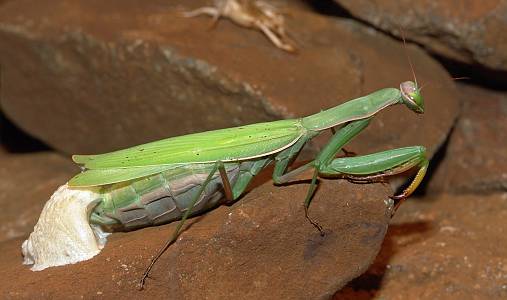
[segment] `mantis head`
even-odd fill
[[[411,81],[405,81],[400,84],[400,90],[402,98],[403,103],[409,108],[413,111],[420,114],[424,113],[424,101],[422,96],[420,93],[421,88],[418,88],[417,84]]]

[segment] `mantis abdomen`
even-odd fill
[[[212,169],[212,164],[195,164],[181,166],[147,177],[121,184],[113,184],[103,189],[101,202],[94,209],[91,216],[91,222],[107,227],[115,231],[125,231],[167,223],[180,219],[188,208]],[[192,210],[192,215],[201,213],[217,206],[224,197],[224,187],[218,172],[206,186],[200,198]],[[252,161],[245,161],[240,163],[229,163],[225,164],[227,175],[232,185],[237,181],[238,177],[250,170]]]

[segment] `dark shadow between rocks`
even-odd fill
[[[436,173],[439,167],[445,160],[447,155],[447,151],[451,137],[454,132],[455,126],[461,116],[458,116],[450,129],[448,134],[445,140],[436,151],[432,158],[431,158],[429,166],[425,177],[419,186],[416,190],[413,195],[416,196],[422,196],[426,195],[427,188],[433,177]],[[407,184],[409,183],[407,180]]]
[[[445,68],[454,78],[467,77],[466,83],[498,91],[507,91],[507,71],[495,70],[476,63],[464,63],[438,54],[425,47],[425,45],[412,40],[409,36],[405,36],[408,42],[416,44],[423,48]],[[334,0],[304,0],[303,2],[317,13],[328,16],[351,19],[361,24],[374,29],[401,42],[404,40],[400,37],[380,28],[369,22],[363,19],[358,18],[353,15],[344,7],[340,5]]]
[[[465,84],[469,84],[496,91],[507,91],[507,71],[496,70],[477,64],[468,64],[456,61],[440,55],[430,52],[431,55],[440,62],[454,78],[466,77],[466,80],[460,81]]]
[[[339,5],[333,0],[304,0],[303,2],[312,9],[316,12],[323,15],[330,16],[346,18],[354,18],[347,9]]]
[[[394,255],[398,252],[396,247],[405,247],[408,245],[419,242],[424,238],[425,234],[432,229],[430,222],[414,222],[410,223],[403,223],[390,225],[381,249],[374,262],[365,273],[348,283],[344,288],[336,292],[332,299],[346,299],[365,300],[374,299],[377,293],[381,288],[385,277],[388,272],[397,266],[390,266],[389,263]],[[395,241],[402,236],[407,241],[401,244]],[[411,234],[415,237],[407,239]]]
[[[46,151],[51,149],[48,146],[39,140],[29,135],[14,124],[0,111],[0,145],[10,153],[24,153]]]

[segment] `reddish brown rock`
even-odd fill
[[[400,28],[402,28],[407,39],[415,41],[435,53],[466,63],[477,63],[496,70],[507,71],[507,38],[505,34],[507,30],[507,0],[433,1],[429,0],[417,1],[405,0],[401,1],[363,0],[334,0],[347,9],[352,15],[401,38]]]
[[[57,149],[67,153],[93,153],[111,150],[165,137],[192,132],[288,117],[304,116],[385,87],[398,87],[399,83],[412,78],[402,44],[356,23],[323,16],[302,9],[299,5],[287,6],[289,31],[297,42],[300,53],[292,55],[275,48],[260,32],[239,27],[226,20],[220,21],[215,29],[208,30],[210,19],[205,17],[188,19],[182,17],[182,12],[204,5],[206,1],[187,1],[177,4],[162,0],[151,1],[129,0],[100,1],[96,0],[18,0],[4,3],[0,8],[0,59],[3,69],[3,104],[5,113],[21,127]],[[422,118],[402,107],[393,108],[377,117],[371,126],[352,147],[356,152],[363,153],[396,147],[421,144],[428,147],[431,154],[442,143],[457,113],[456,94],[449,77],[442,67],[417,47],[409,46],[408,53],[413,59],[420,82],[439,81],[443,87],[424,89],[427,111]]]
[[[466,85],[460,85],[463,107],[462,113],[450,137],[443,161],[438,167],[429,186],[429,192],[478,193],[507,191],[507,92],[496,92]]]
[[[46,151],[35,153],[26,153],[22,154],[10,153],[0,146],[0,219],[2,220],[0,224],[0,242],[11,239],[21,237],[25,237],[32,231],[35,224],[44,205],[56,188],[66,182],[72,175],[78,171],[71,161],[53,152]]]
[[[277,188],[269,182],[253,190],[232,207],[223,206],[191,221],[179,240],[168,250],[155,267],[144,291],[138,292],[135,285],[150,259],[175,228],[175,224],[144,229],[133,232],[113,234],[102,253],[90,260],[81,263],[34,272],[22,265],[19,250],[22,239],[0,243],[0,265],[0,275],[10,279],[1,281],[0,290],[9,297],[39,299],[72,298],[119,297],[188,299],[327,299],[338,289],[367,269],[379,250],[390,219],[384,200],[390,192],[381,185],[354,185],[341,180],[324,180],[311,206],[311,215],[324,226],[326,234],[323,238],[305,219],[302,204],[308,185],[303,183]]]
[[[507,248],[503,245],[507,245],[507,194],[498,194],[487,196],[470,195],[460,196],[441,195],[435,198],[411,199],[402,206],[390,227],[381,251],[376,261],[368,271],[334,296],[336,299],[507,299]]]

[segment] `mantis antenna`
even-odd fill
[[[400,31],[404,46],[404,51],[411,69],[412,74],[414,78],[414,81],[416,85],[416,88],[418,85],[417,78],[414,69],[413,64],[409,55],[407,49],[406,41],[404,32],[401,26],[399,24],[398,26]]]
[[[468,77],[464,76],[465,77],[454,77],[450,78],[454,81],[461,80],[469,80],[472,78]],[[431,84],[435,82],[431,80],[421,86],[420,91],[425,87],[426,87]],[[440,83],[436,86],[439,87],[440,87],[444,84],[442,83]]]
[[[418,87],[418,84],[415,72],[412,61],[409,54],[408,54],[405,36],[404,32],[401,26],[399,25],[398,24],[399,31],[400,29],[401,36],[404,46],[404,51],[407,58],[408,63],[409,63],[416,87]],[[469,77],[463,76],[465,77],[453,77],[452,80],[468,80],[471,78]],[[421,91],[424,87],[428,86],[428,85],[433,82],[430,81],[422,85],[419,89]]]

